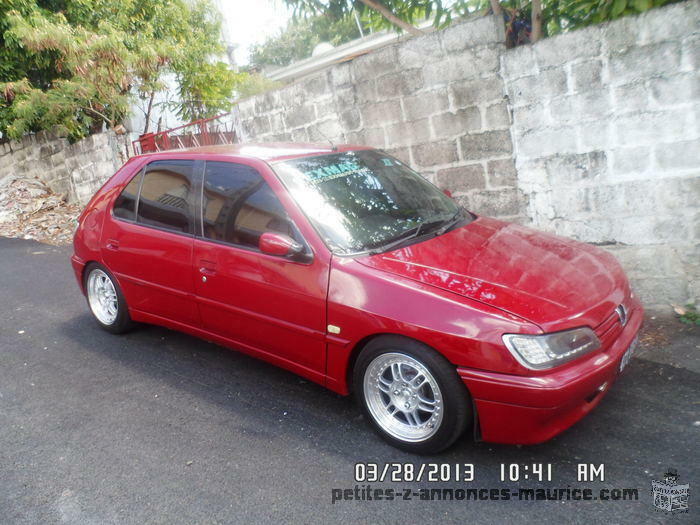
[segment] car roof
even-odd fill
[[[271,142],[269,143],[257,143],[229,144],[205,146],[175,150],[166,150],[158,152],[144,154],[144,156],[171,156],[180,153],[192,153],[206,155],[227,155],[260,159],[270,162],[308,156],[313,156],[348,151],[372,149],[365,146],[343,144],[337,145],[313,143],[301,143]]]

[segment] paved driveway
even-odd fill
[[[690,513],[674,517],[678,523],[700,523],[700,479],[699,434],[700,375],[695,371],[637,357],[596,411],[566,433],[545,444],[532,447],[497,446],[465,440],[445,454],[430,459],[408,455],[383,444],[367,426],[350,399],[343,398],[281,370],[204,341],[156,327],[142,327],[123,337],[102,332],[91,318],[69,267],[69,250],[26,241],[0,238],[0,521],[4,523],[325,523],[522,523],[528,521],[559,523],[656,523],[670,518],[651,507],[651,478],[660,479],[669,466],[678,470],[680,483],[691,484]],[[522,487],[601,488],[638,488],[638,501],[403,501],[332,501],[332,489],[395,488],[518,488],[518,483],[500,482],[500,464],[552,464],[552,482],[521,481]],[[355,483],[353,476],[355,462],[389,462],[474,464],[476,477],[473,483]],[[577,463],[605,464],[605,482],[580,483],[576,480]],[[680,344],[684,352],[697,355],[700,338],[687,334]]]

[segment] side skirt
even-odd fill
[[[161,326],[197,337],[246,354],[274,365],[287,370],[330,389],[336,391],[328,381],[326,375],[253,346],[220,336],[206,330],[131,308],[129,312],[133,321]]]

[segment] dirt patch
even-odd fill
[[[639,340],[642,347],[658,347],[667,345],[669,341],[668,332],[669,334],[669,329],[668,325],[663,325],[655,323],[651,323],[647,322],[641,331]]]
[[[74,232],[77,226],[77,219],[83,207],[79,205],[66,203],[64,195],[54,194],[41,180],[30,178],[18,178],[11,175],[0,180],[0,236],[13,237],[35,240],[54,245],[67,245],[71,243]]]

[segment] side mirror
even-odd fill
[[[446,189],[443,189],[443,193],[450,198],[452,198],[452,194],[450,190]]]
[[[260,251],[268,255],[283,256],[296,255],[303,252],[303,246],[288,236],[284,234],[272,232],[265,232],[260,236],[259,243],[259,247]]]

